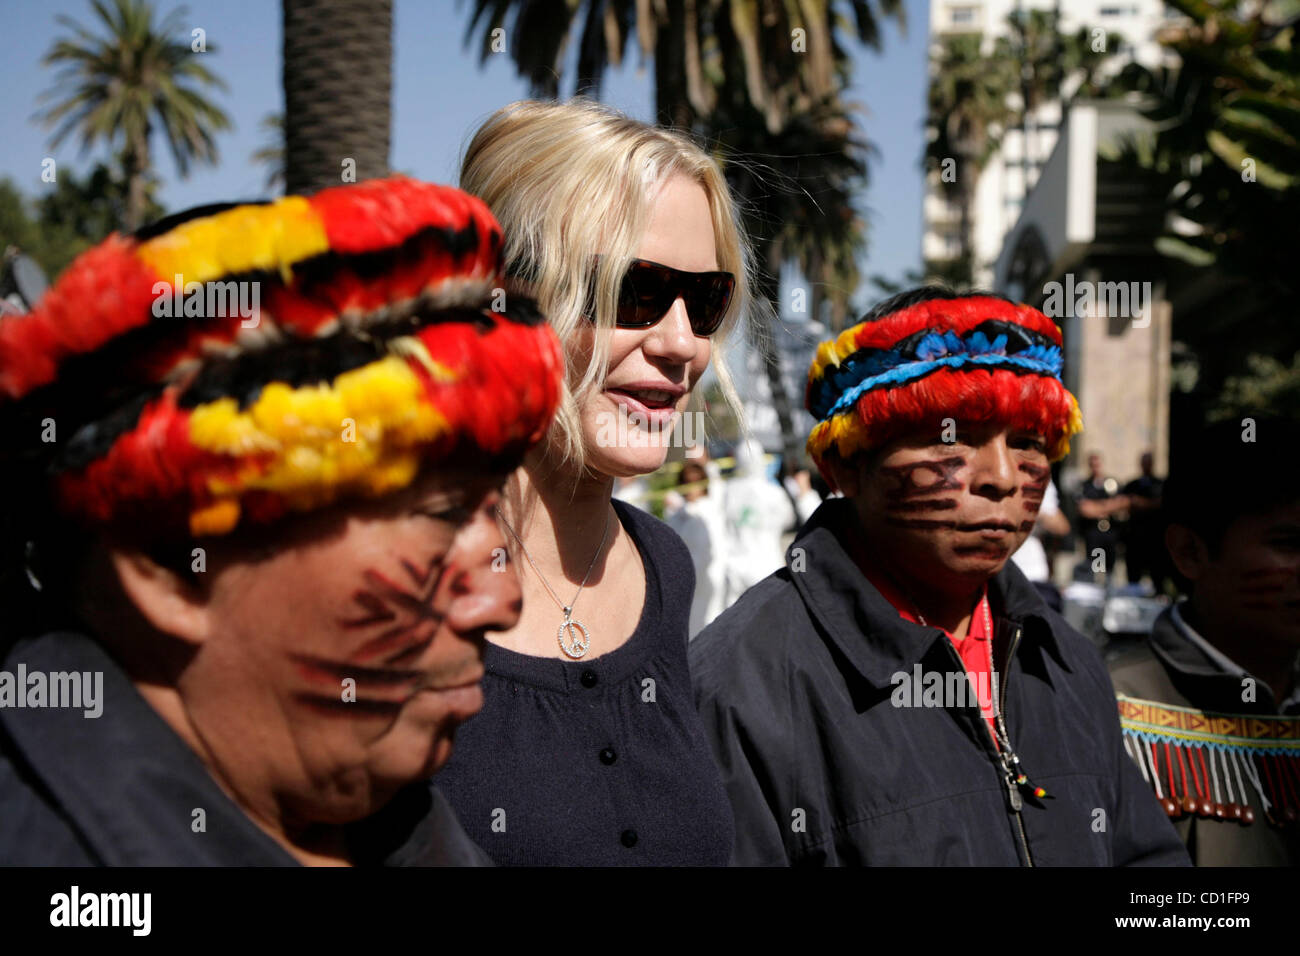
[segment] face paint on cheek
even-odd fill
[[[363,639],[348,653],[338,658],[290,653],[296,671],[308,687],[295,694],[297,701],[329,714],[359,716],[394,716],[423,685],[426,679],[426,671],[401,666],[414,661],[432,644],[444,616],[434,610],[434,597],[447,570],[443,562],[446,554],[438,553],[422,566],[401,558],[401,584],[373,567],[363,571],[364,584],[353,593],[353,601],[362,614],[338,621],[345,632],[359,634]],[[345,691],[347,678],[355,682],[353,700]]]
[[[879,470],[888,483],[884,494],[886,519],[890,524],[914,528],[954,528],[957,521],[938,517],[941,512],[957,510],[958,502],[954,497],[935,496],[940,492],[961,491],[966,487],[957,477],[966,462],[960,455],[946,458],[919,461],[897,466],[881,466]]]
[[[1018,466],[1019,471],[1031,479],[1020,486],[1024,510],[1030,517],[1021,523],[1019,528],[1021,532],[1032,532],[1050,477],[1050,467],[1021,462]]]

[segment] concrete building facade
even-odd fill
[[[931,0],[929,20],[932,72],[944,37],[956,33],[979,33],[983,49],[992,54],[998,38],[1011,35],[1007,17],[1019,10],[1057,10],[1062,33],[1073,34],[1082,29],[1104,36],[1115,34],[1123,39],[1102,73],[1116,73],[1131,61],[1154,67],[1164,55],[1154,35],[1171,15],[1161,0]],[[999,148],[979,174],[971,213],[974,286],[988,288],[993,280],[993,264],[1057,140],[1062,119],[1059,101],[1050,101],[1034,112],[1023,132],[1017,125],[1001,131]],[[955,259],[960,253],[960,209],[944,197],[937,172],[927,178],[923,215],[922,256],[925,261]]]

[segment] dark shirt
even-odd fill
[[[1123,489],[1124,494],[1157,500],[1161,498],[1164,483],[1162,479],[1152,476],[1143,475],[1128,482]]]
[[[733,840],[731,811],[692,700],[686,653],[694,576],[690,555],[679,537],[661,521],[616,499],[616,512],[640,552],[646,572],[644,611],[632,636],[617,649],[589,660],[570,661],[522,654],[488,643],[485,653],[485,708],[458,729],[453,758],[436,779],[470,836],[501,865],[725,865]]]
[[[8,652],[0,669],[16,675],[21,663],[28,673],[102,672],[102,714],[88,718],[85,708],[0,708],[0,865],[182,865],[295,866],[299,862],[247,817],[214,781],[198,757],[139,694],[125,673],[99,644],[82,634],[63,632],[20,641]],[[420,782],[404,789],[378,814],[347,829],[347,841],[358,864],[411,865],[490,865],[490,861],[466,838],[445,800]]]
[[[1082,500],[1097,500],[1104,501],[1115,497],[1119,494],[1118,482],[1110,478],[1098,480],[1089,477],[1079,486],[1078,497]],[[1079,519],[1080,525],[1085,535],[1104,535],[1114,533],[1116,520],[1114,517],[1104,518],[1087,518],[1080,514]],[[1109,481],[1112,488],[1105,487]]]
[[[736,863],[755,865],[1187,865],[1187,854],[1162,810],[1124,749],[1110,681],[1096,648],[1048,607],[1011,562],[988,583],[1007,735],[1031,783],[1046,789],[1048,798],[1036,799],[1031,788],[1009,784],[976,700],[961,702],[922,692],[925,686],[968,686],[962,662],[944,632],[905,620],[860,571],[840,536],[856,526],[852,501],[823,502],[787,553],[787,565],[749,591],[692,641],[690,657],[697,698],[736,815]],[[911,677],[922,676],[907,700],[897,675]]]
[[[1128,525],[1131,534],[1141,534],[1149,536],[1162,528],[1162,519],[1158,504],[1162,496],[1164,481],[1156,477],[1143,475],[1127,483],[1123,489],[1124,494],[1156,501],[1158,507],[1146,509],[1137,508],[1130,511]]]

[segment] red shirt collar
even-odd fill
[[[872,585],[892,605],[903,619],[916,624],[922,623],[917,616],[917,610],[912,601],[905,597],[891,579],[873,568],[863,568],[864,574]],[[981,592],[980,600],[973,613],[967,636],[980,641],[989,639],[982,607],[989,597],[987,581]],[[951,633],[945,630],[945,634],[956,643],[960,643]],[[928,624],[924,626],[938,626]]]

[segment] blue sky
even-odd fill
[[[429,180],[454,183],[460,152],[477,125],[495,109],[527,94],[506,55],[492,56],[482,68],[464,46],[467,0],[394,0],[395,15],[392,168]],[[863,105],[862,129],[879,150],[871,165],[871,181],[858,206],[869,215],[871,239],[862,274],[896,278],[920,265],[922,175],[919,164],[923,140],[927,0],[908,0],[906,36],[892,23],[886,26],[882,54],[859,49],[855,54],[854,82],[846,98]],[[263,196],[265,171],[251,163],[250,155],[266,142],[258,124],[266,114],[282,110],[280,67],[280,9],[277,0],[201,0],[187,4],[186,24],[206,30],[211,67],[229,86],[215,97],[232,119],[234,128],[219,136],[220,165],[193,170],[188,179],[180,180],[162,143],[155,143],[163,202],[171,212],[199,204]],[[54,71],[41,65],[41,57],[64,31],[55,21],[63,13],[95,29],[89,0],[4,0],[2,17],[6,56],[6,91],[0,106],[0,176],[8,176],[29,196],[49,187],[40,181],[42,159],[53,156],[60,169],[84,170],[101,154],[83,154],[75,137],[51,150],[46,129],[33,120],[38,95],[53,84]],[[649,64],[641,69],[635,52],[621,70],[611,73],[602,99],[640,118],[650,119],[653,80]],[[860,305],[880,297],[873,288],[860,291]],[[174,7],[168,0],[156,0],[161,11]]]

